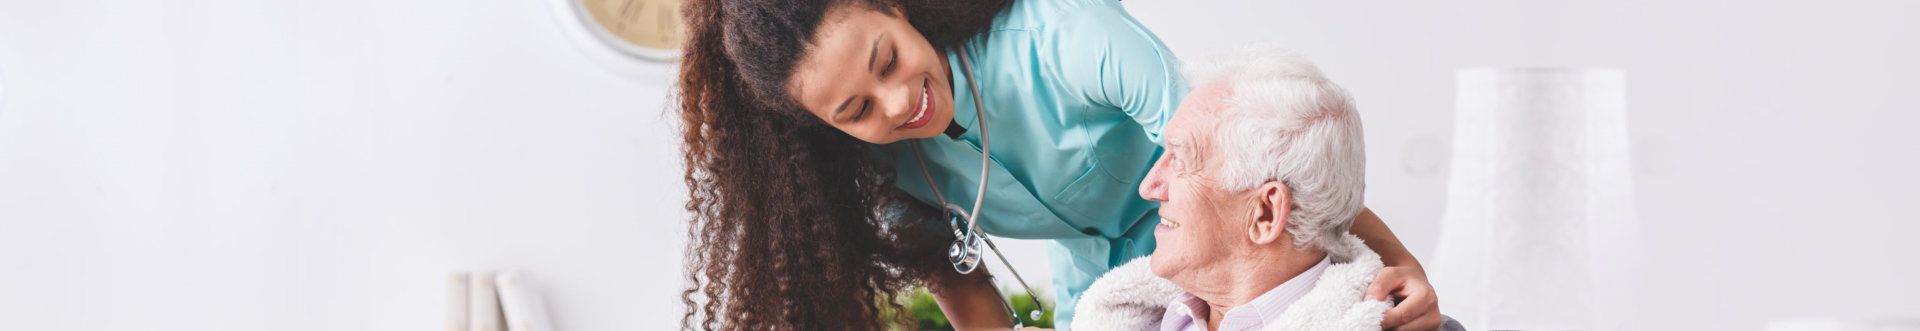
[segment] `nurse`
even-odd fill
[[[1173,53],[1112,0],[723,0],[686,3],[689,34],[678,84],[691,212],[686,327],[737,330],[797,329],[802,330],[887,329],[898,303],[887,300],[916,284],[928,284],[951,323],[960,330],[1011,327],[998,292],[982,271],[961,275],[946,262],[945,248],[955,238],[935,207],[942,200],[965,206],[984,196],[979,218],[984,231],[997,236],[1047,240],[1058,328],[1069,329],[1078,297],[1094,279],[1113,267],[1152,252],[1158,205],[1136,195],[1138,184],[1160,154],[1159,133],[1190,88],[1179,78]],[[1430,329],[1439,325],[1437,301],[1419,265],[1378,218],[1364,211],[1353,227],[1389,264],[1368,293],[1375,298],[1392,295],[1407,300],[1387,316],[1385,328]],[[985,192],[978,192],[983,156],[990,159]]]

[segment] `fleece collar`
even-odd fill
[[[1364,291],[1384,265],[1378,255],[1367,248],[1358,237],[1348,234],[1341,240],[1355,256],[1328,266],[1312,289],[1271,322],[1267,321],[1263,330],[1377,330],[1390,304],[1382,301],[1363,301]],[[1075,329],[1096,331],[1113,330],[1157,330],[1168,304],[1186,292],[1171,282],[1153,275],[1150,269],[1150,257],[1142,257],[1109,271],[1087,289],[1076,308]]]

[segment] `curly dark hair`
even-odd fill
[[[891,299],[909,287],[946,277],[959,277],[944,261],[944,246],[954,238],[942,222],[926,222],[940,213],[894,189],[891,165],[872,153],[872,145],[839,131],[799,107],[781,84],[791,78],[796,62],[809,51],[811,38],[830,11],[847,6],[881,10],[901,8],[908,20],[937,49],[958,44],[981,32],[1012,0],[958,1],[940,0],[692,0],[683,5],[689,36],[682,54],[678,96],[689,199],[686,207],[692,214],[686,265],[689,287],[681,296],[687,307],[681,328],[740,330],[881,330],[907,320],[900,306]]]

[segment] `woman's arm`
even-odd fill
[[[1437,296],[1427,279],[1423,268],[1378,216],[1369,209],[1363,209],[1353,222],[1351,232],[1365,241],[1369,248],[1381,256],[1382,262],[1386,265],[1366,291],[1366,300],[1384,300],[1390,296],[1401,300],[1396,306],[1388,311],[1382,322],[1382,328],[1397,330],[1433,330],[1438,328],[1442,321],[1437,302]]]
[[[986,271],[984,268],[969,274],[962,275],[950,270],[945,274],[933,277],[929,290],[955,330],[1011,330],[1013,324],[1005,310],[1005,304]]]
[[[1419,272],[1424,280],[1424,271],[1420,264],[1404,246],[1378,216],[1369,209],[1363,208],[1362,212],[1355,218],[1350,231],[1357,236],[1364,240],[1368,247],[1376,253],[1380,255],[1385,265],[1396,267],[1408,267]]]
[[[1179,62],[1173,53],[1150,31],[1136,21],[1117,4],[1109,6],[1088,6],[1051,22],[1044,38],[1051,49],[1056,49],[1060,71],[1059,83],[1067,86],[1091,103],[1120,110],[1140,124],[1148,138],[1157,144],[1161,142],[1161,134],[1184,98],[1191,90],[1177,69]]]
[[[929,205],[915,202],[904,191],[894,198],[902,202],[903,208],[900,217],[907,222],[898,239],[904,250],[893,263],[906,269],[926,283],[929,291],[955,330],[1011,330],[1013,323],[1005,309],[1005,305],[985,265],[968,274],[959,274],[948,261],[946,256],[948,244],[955,240],[955,236],[941,216],[946,216]]]

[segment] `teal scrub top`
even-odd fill
[[[1176,59],[1160,40],[1111,0],[1017,0],[994,20],[989,30],[963,43],[972,68],[970,85],[958,55],[946,49],[953,72],[954,122],[967,130],[956,139],[945,135],[893,143],[880,147],[895,160],[896,185],[922,201],[938,206],[910,146],[917,142],[924,154],[927,170],[948,202],[971,209],[980,180],[982,119],[976,116],[974,94],[979,93],[986,117],[992,160],[980,221],[982,230],[996,236],[1025,239],[1047,239],[1057,329],[1068,329],[1080,294],[1100,275],[1132,259],[1150,254],[1155,246],[1153,231],[1158,222],[1158,203],[1142,199],[1137,193],[1139,183],[1162,152],[1159,135],[1190,88],[1180,77]]]

